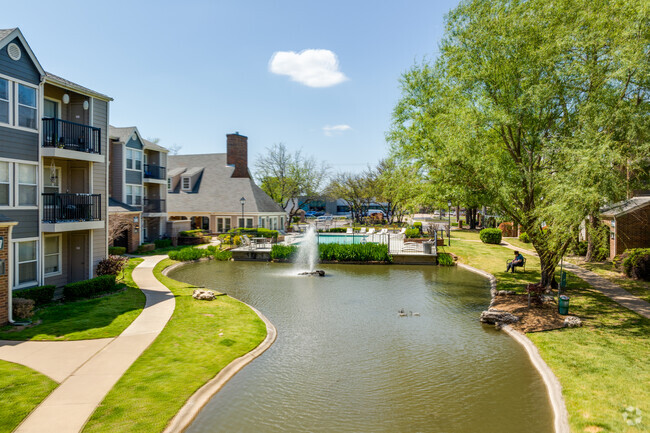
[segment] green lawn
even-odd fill
[[[596,262],[592,263],[584,262],[584,258],[572,257],[570,261],[597,274],[602,277],[607,279],[620,286],[629,292],[649,302],[650,302],[650,282],[632,279],[615,269],[612,262]]]
[[[506,242],[517,248],[519,248],[531,251],[535,251],[535,249],[532,243],[525,243],[521,241],[517,238],[507,237],[509,238],[503,238],[502,241]]]
[[[559,330],[528,334],[529,338],[537,345],[543,358],[553,370],[563,386],[563,393],[569,413],[569,420],[572,432],[635,432],[648,431],[649,421],[646,416],[644,424],[637,426],[626,426],[622,416],[624,408],[628,406],[638,407],[646,414],[650,413],[650,337],[650,321],[620,306],[594,290],[582,280],[570,274],[567,280],[567,292],[571,297],[570,313],[577,315],[584,320],[583,328]],[[496,276],[499,289],[514,289],[523,290],[523,284],[539,280],[539,260],[534,257],[527,257],[527,273],[505,274],[504,258],[511,258],[512,250],[499,246],[460,240],[446,248],[459,256],[462,262],[487,271]]]
[[[39,373],[27,367],[9,362],[4,361],[0,361],[0,433],[7,433],[13,431],[24,418],[46,397],[56,388],[57,383],[46,376]]]
[[[149,433],[162,431],[166,425],[193,393],[233,360],[247,353],[261,343],[267,334],[264,322],[246,305],[230,297],[220,296],[213,301],[196,301],[190,296],[193,290],[190,285],[176,281],[161,275],[162,270],[175,262],[166,258],[153,269],[155,276],[175,294],[176,306],[172,318],[156,340],[130,368],[109,393],[86,425],[84,432],[144,432]]]
[[[127,288],[120,292],[97,298],[51,305],[38,310],[33,317],[33,322],[39,324],[26,328],[21,331],[13,331],[11,326],[0,327],[0,339],[15,340],[81,340],[114,337],[120,334],[140,313],[145,303],[145,297],[132,280],[132,271],[143,259],[136,258],[130,260],[125,271],[124,282]]]

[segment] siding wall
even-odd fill
[[[17,61],[12,60],[7,53],[7,48],[8,44],[0,50],[0,71],[4,74],[36,85],[40,83],[40,75],[38,71],[24,47],[18,38],[16,38],[10,42],[16,43],[20,48],[22,53],[21,58]]]
[[[143,175],[142,171],[130,170],[125,170],[125,183],[130,184],[142,185],[143,183]]]
[[[22,209],[15,208],[11,209],[4,209],[0,211],[0,213],[13,220],[20,223],[14,227],[12,233],[12,240],[31,237],[38,237],[39,234],[38,229],[38,222],[39,214],[38,209],[28,209],[24,210]]]
[[[0,126],[0,157],[6,158],[27,160],[30,161],[38,161],[38,134],[35,132],[31,132]]]
[[[120,143],[112,143],[110,147],[110,172],[109,176],[110,186],[110,197],[123,203],[125,199],[124,195],[124,188],[122,180],[122,173],[124,169],[124,160],[123,145]]]
[[[61,265],[62,271],[61,275],[49,277],[44,278],[44,284],[49,285],[63,286],[69,282],[68,278],[68,274],[70,259],[70,254],[68,242],[68,233],[63,232],[61,238]]]
[[[108,111],[109,107],[108,102],[95,99],[93,101],[93,126],[101,129],[101,153],[107,156],[106,163],[94,163],[92,173],[93,193],[97,194],[101,194],[102,199],[101,203],[102,207],[101,211],[102,219],[105,223],[105,228],[93,230],[90,237],[92,240],[92,274],[95,275],[95,270],[97,265],[107,254],[107,243],[108,241],[106,228],[108,223],[108,198],[107,169],[107,165],[110,158],[110,149],[108,145]]]

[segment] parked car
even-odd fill
[[[332,221],[333,219],[333,217],[329,215],[321,215],[323,216],[319,216],[316,218],[316,222],[323,222]]]
[[[325,215],[325,212],[323,211],[317,211],[313,214],[317,217]]]
[[[317,216],[315,211],[308,211],[306,212],[305,213],[305,217],[308,218],[312,218]]]

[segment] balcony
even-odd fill
[[[77,159],[98,162],[104,162],[105,158],[101,153],[101,129],[94,127],[64,120],[55,118],[43,118],[43,141],[42,145],[43,149],[43,156],[47,156],[71,159]]]
[[[144,206],[143,213],[166,213],[166,201],[162,199],[144,199]]]
[[[149,164],[144,164],[144,178],[147,179],[162,180],[166,181],[166,168],[157,165]]]
[[[102,221],[101,202],[101,194],[42,193],[42,212],[43,231],[48,232],[58,232],[74,230],[95,229],[104,228],[104,221]]]

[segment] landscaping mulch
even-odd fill
[[[523,333],[546,331],[565,327],[563,326],[565,317],[558,313],[558,305],[554,302],[547,302],[541,306],[533,305],[528,309],[528,295],[507,295],[505,296],[497,296],[491,308],[509,312],[519,317],[519,322],[510,325],[513,328]]]

